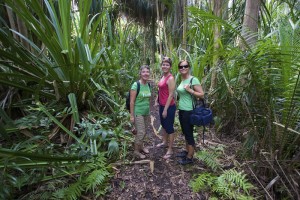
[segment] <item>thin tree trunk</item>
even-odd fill
[[[169,52],[168,40],[166,32],[166,29],[164,21],[164,16],[163,12],[164,8],[160,9],[162,10],[161,15],[162,13],[162,25],[164,38],[165,46],[165,55],[169,56],[169,54],[170,50]],[[163,3],[162,6],[164,6]]]
[[[260,0],[246,0],[246,3],[244,16],[243,20],[242,37],[245,38],[248,45],[254,45],[257,41],[258,37],[257,33],[258,29],[258,20],[260,4]],[[240,41],[239,42],[239,46],[244,49],[245,48],[245,44]]]
[[[187,5],[186,0],[182,0],[183,12],[183,21],[182,25],[183,23],[182,36],[182,48],[186,50],[187,50],[187,30],[188,20]]]
[[[8,5],[6,5],[6,9],[8,16],[10,27],[12,30],[16,30],[17,32],[17,29],[16,24],[14,19],[14,15],[11,9]],[[13,37],[16,39],[18,39],[18,36],[14,33],[13,32]]]
[[[156,61],[155,56],[156,50],[157,52],[156,43],[156,29],[155,25],[156,23],[155,19],[156,21],[156,17],[152,16],[151,30],[152,34],[152,63],[155,63]]]
[[[173,39],[175,47],[176,46],[178,46],[181,42],[182,44],[182,40],[183,16],[183,6],[182,4],[183,0],[176,0],[175,8],[175,12],[173,16],[174,18],[172,30]]]
[[[18,32],[24,36],[26,38],[28,38],[28,32],[27,28],[22,20],[18,17],[17,18],[18,28]],[[28,43],[22,38],[20,38],[20,41],[26,49],[30,50],[30,47]]]
[[[158,31],[159,45],[160,53],[161,57],[163,54],[162,49],[161,34],[160,19],[159,13],[159,9],[158,0],[156,0],[156,6],[157,16],[157,20],[158,24],[157,22]]]
[[[219,43],[220,33],[220,25],[217,25],[217,23],[214,27],[214,49],[213,64],[211,80],[210,91],[213,91],[217,84],[217,72],[216,67],[217,69],[219,61],[219,57],[216,53],[220,47]],[[223,2],[223,0],[214,0],[213,11],[215,16],[221,17],[221,10]]]

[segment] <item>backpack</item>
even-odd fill
[[[130,89],[126,96],[126,108],[129,112],[130,111]],[[137,91],[136,96],[138,96],[140,89],[140,82],[138,81],[136,81],[137,85]],[[148,83],[149,89],[150,87],[150,83]]]

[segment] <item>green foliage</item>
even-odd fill
[[[198,175],[197,178],[194,179],[190,181],[189,186],[192,188],[193,192],[208,191],[210,190],[215,180],[217,178],[210,173],[202,173]]]
[[[105,80],[109,78],[106,72],[105,64],[111,62],[105,54],[106,47],[101,47],[100,39],[102,35],[97,33],[96,31],[106,19],[102,13],[97,17],[93,18],[89,21],[87,17],[92,0],[87,1],[78,5],[78,12],[71,12],[71,0],[59,1],[56,7],[52,1],[45,0],[45,12],[39,1],[7,1],[7,5],[10,6],[17,16],[25,23],[32,36],[27,38],[14,30],[10,30],[9,27],[1,27],[0,32],[0,39],[4,46],[10,48],[1,48],[1,66],[0,81],[3,85],[13,87],[23,91],[23,95],[28,97],[33,93],[33,99],[45,98],[49,100],[59,100],[66,103],[69,94],[73,93],[76,98],[78,109],[81,110],[87,107],[92,107],[99,110],[99,107],[90,104],[102,106],[107,105],[109,107],[114,105],[114,101],[111,93]],[[17,41],[11,35],[8,30],[16,33],[26,41],[31,48],[25,48]],[[76,30],[76,34],[72,35],[71,27]],[[43,44],[39,46],[34,39]],[[98,44],[93,42],[98,40]],[[19,12],[21,7],[22,12]],[[77,14],[80,16],[78,19]]]
[[[110,171],[109,173],[108,168],[106,165],[105,160],[101,159],[97,159],[94,163],[88,165],[83,168],[80,177],[75,180],[77,181],[73,183],[68,186],[68,187],[57,190],[53,195],[53,197],[61,199],[78,199],[84,191],[85,192],[90,192],[97,195],[95,196],[97,197],[102,194],[102,195],[105,194],[107,188],[106,187],[106,182],[107,180],[110,176]]]
[[[119,145],[115,140],[111,140],[108,145],[108,155],[111,156],[118,153],[119,151]]]
[[[219,147],[212,147],[206,150],[202,150],[197,152],[196,153],[195,157],[200,160],[202,161],[209,167],[214,171],[220,170],[222,166],[219,160],[219,158],[223,155],[224,147],[221,145],[217,146]]]
[[[203,172],[197,176],[197,177],[190,181],[189,185],[194,192],[209,192],[213,191],[213,198],[218,197],[216,198],[229,199],[253,199],[250,194],[251,190],[255,189],[253,185],[246,180],[246,175],[243,171],[239,172],[234,169],[227,170],[223,170],[222,165],[222,161],[221,157],[224,156],[224,145],[220,145],[215,147],[210,147],[209,149],[196,152],[196,157],[206,164],[214,173]]]
[[[249,196],[248,196],[251,189],[254,189],[253,185],[249,183],[247,179],[245,178],[246,176],[247,175],[242,172],[237,172],[236,170],[232,169],[231,170],[227,170],[222,173],[216,180],[215,185],[212,186],[212,190],[220,195],[220,196],[225,197],[231,199],[254,199]]]
[[[200,174],[197,178],[193,179],[189,184],[194,192],[199,192],[203,191],[209,192],[213,191],[213,195],[217,196],[212,198],[232,199],[236,199],[240,200],[245,199],[255,199],[250,195],[250,191],[254,189],[254,186],[248,182],[246,178],[246,174],[242,172],[238,172],[233,169],[230,170],[222,171],[219,176],[208,173],[204,173]]]

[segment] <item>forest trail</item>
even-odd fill
[[[163,158],[168,148],[159,148],[155,146],[162,141],[154,132],[152,126],[147,127],[147,138],[145,146],[149,148],[150,153],[146,155],[145,160],[149,160],[154,164],[153,169],[148,162],[144,164],[126,164],[114,167],[115,175],[110,181],[111,190],[103,199],[127,200],[131,199],[148,200],[174,200],[207,199],[207,198],[197,193],[193,193],[191,189],[188,185],[193,176],[198,174],[205,169],[203,163],[198,160],[194,159],[194,164],[183,166],[177,163],[178,158],[175,157],[176,153],[182,150],[185,144],[185,140],[181,133],[179,133],[180,130],[179,123],[175,128],[176,137],[174,145],[173,156],[167,160]],[[156,118],[153,125],[158,130],[160,123],[159,124],[158,107],[153,107],[153,103],[152,101],[151,115]],[[139,160],[133,158],[133,144],[128,153],[127,159],[134,162]],[[197,143],[196,152],[202,144],[202,139],[199,135],[196,139],[196,145]]]

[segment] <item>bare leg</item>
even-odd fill
[[[194,146],[193,145],[189,145],[187,146],[188,150],[188,153],[187,158],[188,158],[192,159],[194,155]]]
[[[160,143],[156,146],[159,147],[163,147],[167,145],[168,138],[168,134],[166,132],[164,128],[163,127],[161,131],[162,133],[162,143]]]
[[[163,158],[167,159],[167,158],[171,157],[171,156],[173,153],[173,147],[175,135],[173,132],[172,134],[168,134],[169,142],[168,148],[167,152]]]

